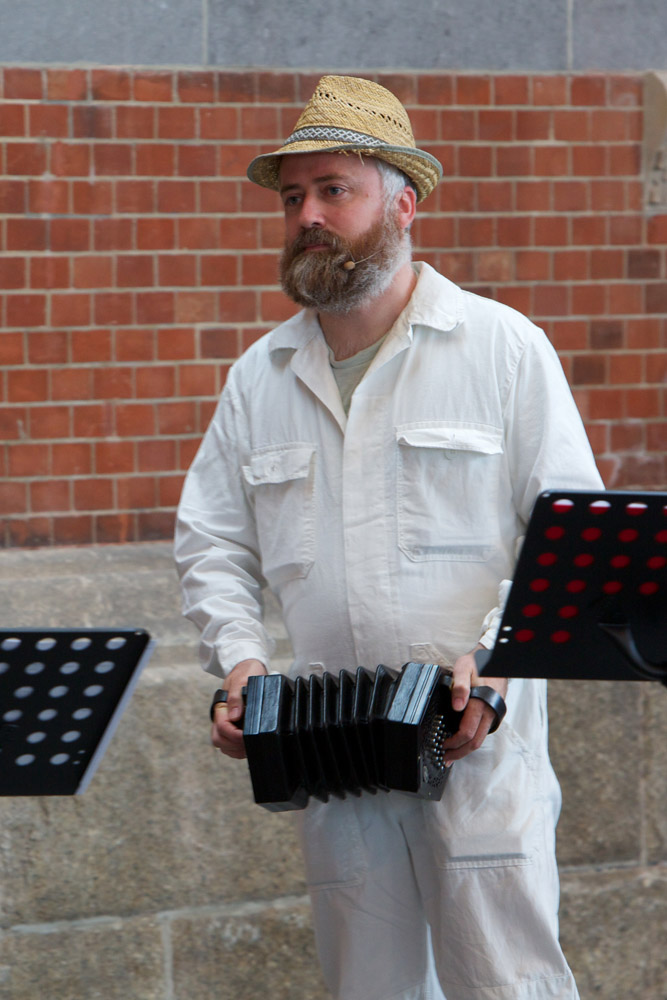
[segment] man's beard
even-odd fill
[[[352,240],[346,240],[322,228],[305,229],[291,245],[285,244],[280,261],[280,276],[283,289],[288,296],[300,305],[313,308],[323,312],[343,314],[351,311],[364,302],[377,297],[385,291],[396,272],[411,257],[409,237],[392,216],[386,215],[361,236]],[[330,249],[309,251],[304,248],[313,245],[325,245]],[[343,265],[351,260],[355,262],[354,268],[347,270]]]

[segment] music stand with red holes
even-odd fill
[[[540,495],[533,510],[494,648],[475,653],[479,673],[489,676],[622,680],[655,680],[667,685],[667,494],[662,492],[590,491],[550,491]]]
[[[154,646],[147,631],[134,629],[27,629],[13,630],[1,629],[0,634],[0,796],[53,795],[81,794],[87,787],[105,751]]]

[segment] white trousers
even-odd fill
[[[397,792],[370,794],[322,803],[314,801],[297,817],[312,903],[317,944],[325,982],[335,1000],[444,1000],[515,1000],[578,1000],[577,989],[558,942],[558,878],[555,859],[555,826],[560,807],[560,790],[548,760],[533,757],[511,728],[503,726],[476,753],[454,765],[441,802],[429,802]]]

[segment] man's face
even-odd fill
[[[280,266],[281,280],[285,291],[296,303],[328,312],[344,313],[382,292],[399,266],[409,257],[408,246],[392,205],[386,206],[380,175],[373,161],[352,155],[318,154],[286,155],[281,165],[281,194],[285,213],[286,239]],[[353,261],[356,267],[348,270],[344,265]]]

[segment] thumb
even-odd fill
[[[228,713],[228,719],[233,722],[237,722],[242,718],[244,711],[244,706],[240,690],[235,692],[230,691],[228,695],[227,707]]]

